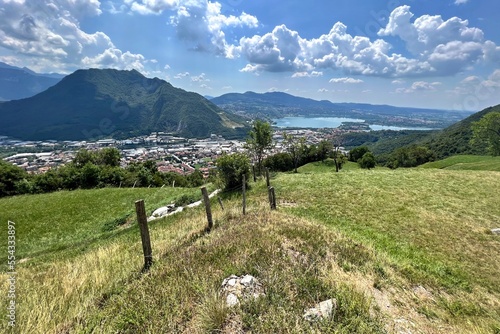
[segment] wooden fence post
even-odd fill
[[[220,205],[222,210],[224,210],[224,207],[222,201],[220,197],[218,197],[218,201]]]
[[[276,209],[276,200],[275,191],[274,187],[271,187],[271,191],[272,199],[271,209],[277,210]]]
[[[202,193],[205,206],[208,224],[206,230],[208,232],[210,232],[213,226],[212,216],[210,204],[210,200],[208,195],[206,187],[202,187],[201,190]]]
[[[152,256],[152,251],[149,232],[146,213],[145,208],[144,200],[139,200],[135,202],[137,218],[140,229],[142,244],[143,251],[144,255],[144,262],[145,260],[143,271],[148,271],[151,266],[153,261]]]
[[[247,214],[246,213],[246,177],[244,174],[242,177],[242,194],[243,200],[242,198],[243,211],[243,215]]]
[[[265,170],[266,180],[266,184],[268,188],[270,185],[269,170],[269,168],[266,168]]]
[[[272,187],[268,187],[268,195],[270,207],[272,210],[272,205],[273,201],[272,196]]]

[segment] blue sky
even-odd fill
[[[500,32],[498,21],[500,1],[476,0],[332,0],[290,1],[266,0],[102,0],[0,0],[0,61],[17,66],[26,66],[38,72],[70,73],[79,68],[103,68],[136,69],[149,77],[160,77],[179,87],[205,95],[217,96],[229,92],[255,92],[283,91],[295,95],[338,102],[361,102],[405,106],[477,111],[487,106],[500,104]]]

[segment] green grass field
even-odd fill
[[[427,163],[418,168],[435,168],[439,169],[462,170],[475,170],[496,171],[500,171],[500,157],[485,156],[465,155],[457,155],[438,161]]]
[[[474,171],[435,169],[362,170],[350,163],[338,174],[329,162],[310,164],[300,168],[298,173],[277,173],[271,180],[278,198],[278,211],[269,210],[265,181],[252,183],[247,195],[247,215],[242,215],[240,194],[224,196],[224,211],[213,201],[214,230],[209,234],[202,233],[206,223],[204,208],[198,207],[150,224],[154,263],[149,273],[140,275],[143,262],[139,233],[133,212],[133,201],[145,197],[148,210],[197,189],[102,189],[0,199],[1,219],[27,223],[16,232],[19,255],[25,260],[17,266],[18,325],[14,333],[395,333],[500,333],[500,238],[489,231],[500,225],[500,173],[493,171]],[[264,285],[266,295],[255,301],[247,301],[235,308],[227,308],[218,291],[222,280],[231,274],[242,275],[248,273],[256,276]],[[312,325],[301,317],[304,310],[327,298],[337,298],[338,307],[333,318]],[[131,228],[110,228],[125,215],[130,222]],[[6,330],[6,322],[0,322],[0,331]],[[1,307],[0,317],[5,318],[5,307]],[[1,283],[8,287],[3,273]],[[50,217],[59,217],[58,223]]]
[[[27,195],[0,199],[0,221],[6,224],[8,220],[15,222],[17,244],[16,251],[19,259],[48,254],[67,249],[73,250],[79,246],[85,246],[106,237],[112,237],[121,225],[135,220],[135,200],[144,199],[147,204],[146,208],[150,213],[159,206],[168,204],[183,195],[198,194],[198,189],[165,188],[161,189],[135,188],[120,189],[112,188],[92,190],[63,191],[37,196]],[[7,244],[7,238],[1,238],[0,243],[0,248],[5,248]]]

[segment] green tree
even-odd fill
[[[56,191],[63,188],[63,179],[56,170],[50,170],[45,173],[37,175],[35,176],[33,184],[33,192],[42,193]]]
[[[204,184],[204,178],[202,173],[200,170],[196,169],[193,173],[189,174],[186,178],[188,183],[190,187],[198,187]]]
[[[80,168],[84,166],[89,163],[94,164],[96,164],[97,160],[97,154],[93,152],[86,149],[80,149],[76,154],[74,159],[73,160],[73,164],[74,162],[75,166]]]
[[[225,190],[232,190],[238,188],[242,186],[242,178],[244,174],[248,182],[250,175],[250,163],[249,159],[245,154],[241,153],[235,153],[230,155],[223,155],[216,160],[216,165],[218,169],[219,175],[221,179],[225,185]]]
[[[120,151],[116,148],[105,148],[98,151],[96,159],[98,164],[113,167],[119,167],[120,165]]]
[[[349,161],[353,162],[357,162],[362,158],[365,153],[370,152],[370,150],[365,146],[360,146],[350,150],[349,155]]]
[[[82,167],[80,176],[81,178],[81,187],[84,188],[88,189],[95,188],[99,183],[100,167],[90,162],[89,162]]]
[[[428,148],[424,146],[419,146],[413,145],[411,146],[403,147],[399,148],[392,153],[387,164],[388,168],[409,167],[415,167],[424,163],[435,160],[435,155],[433,151]]]
[[[256,120],[253,124],[252,128],[249,133],[249,137],[246,141],[246,148],[253,154],[255,159],[257,163],[259,174],[262,174],[262,162],[264,155],[267,150],[271,149],[273,144],[272,137],[271,125],[267,122]]]
[[[358,161],[359,164],[361,168],[368,169],[374,168],[376,166],[376,162],[375,157],[371,152],[366,152]]]
[[[266,157],[263,162],[263,165],[271,170],[276,171],[284,172],[292,170],[294,167],[294,163],[290,154],[286,152],[281,152],[283,153],[277,153],[273,155]]]
[[[114,167],[108,165],[101,167],[99,174],[99,186],[101,187],[110,186],[114,186],[119,187],[122,183],[124,179],[125,175],[125,170],[119,167]]]
[[[12,164],[4,161],[0,159],[0,197],[5,196],[16,195],[16,183],[21,180],[28,178],[28,174],[23,169]]]
[[[283,144],[285,148],[292,158],[293,163],[294,167],[294,172],[297,173],[297,169],[300,161],[303,156],[306,145],[306,139],[303,137],[297,137],[291,134],[284,132],[283,135]]]
[[[334,161],[335,166],[336,168],[336,172],[339,172],[342,168],[345,163],[346,163],[347,159],[347,158],[344,153],[340,150],[340,146],[334,146],[333,152],[332,152],[331,156]]]
[[[473,136],[471,140],[472,144],[479,143],[486,143],[488,148],[489,153],[494,156],[500,156],[500,112],[490,112],[484,116],[478,121],[472,123]]]
[[[323,162],[324,160],[328,158],[333,151],[333,145],[331,142],[324,140],[320,142],[317,147],[317,158]]]
[[[333,150],[331,156],[331,157],[334,161],[336,170],[336,173],[340,171],[347,160],[347,158],[345,154],[341,151],[341,147],[343,146],[344,138],[342,135],[336,135],[333,139],[332,141],[333,145]]]

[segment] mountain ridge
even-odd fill
[[[248,91],[244,93],[228,93],[210,100],[223,109],[229,111],[261,118],[280,118],[290,116],[323,117],[338,117],[361,118],[372,124],[396,125],[412,125],[412,122],[421,122],[429,121],[428,127],[435,127],[444,128],[472,114],[472,112],[447,111],[447,110],[406,107],[399,107],[388,105],[378,105],[374,104],[345,102],[335,103],[328,100],[317,100],[296,96],[283,92],[273,92],[259,93]],[[403,124],[389,124],[394,117],[402,117]]]
[[[37,73],[26,67],[21,68],[0,62],[0,101],[5,101],[14,100],[31,97],[41,92],[54,85],[62,79],[63,75],[55,73],[45,74],[47,73]]]
[[[122,138],[147,134],[157,131],[172,132],[187,137],[205,137],[214,132],[228,137],[241,136],[246,132],[246,125],[241,117],[229,114],[198,94],[173,87],[170,83],[157,78],[149,79],[135,70],[128,71],[109,69],[87,69],[77,71],[65,77],[57,84],[30,98],[0,103],[0,134],[22,139],[37,140],[53,139],[58,140],[88,140],[106,137]]]

